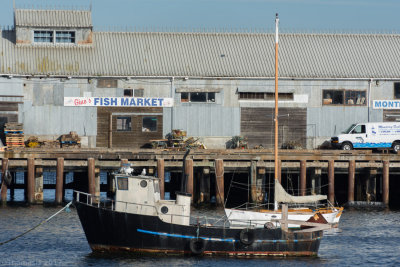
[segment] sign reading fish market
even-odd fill
[[[136,97],[64,97],[64,106],[73,106],[78,107],[76,106],[93,107],[173,107],[173,98],[158,98]]]
[[[374,100],[373,103],[373,109],[400,109],[400,100]]]

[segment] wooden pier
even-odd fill
[[[120,168],[122,163],[128,163],[135,169],[139,170],[146,169],[147,175],[157,175],[161,180],[161,196],[164,197],[166,184],[164,180],[166,172],[178,174],[181,170],[184,151],[153,149],[127,150],[105,149],[60,149],[54,150],[22,149],[0,152],[2,171],[2,176],[7,171],[12,174],[16,172],[24,172],[26,177],[23,185],[8,184],[2,178],[1,195],[1,200],[4,204],[7,200],[7,190],[12,190],[16,188],[25,189],[27,203],[43,203],[43,173],[47,171],[56,172],[54,201],[58,204],[62,204],[65,185],[65,174],[72,171],[76,174],[73,178],[80,180],[71,187],[82,190],[82,185],[88,192],[99,196],[101,191],[108,191],[112,190],[109,179],[106,186],[100,184],[100,172],[110,173]],[[285,185],[285,175],[297,176],[296,185],[299,195],[305,195],[307,187],[312,189],[311,193],[321,193],[321,189],[317,185],[326,184],[327,188],[322,190],[332,203],[339,199],[342,204],[360,201],[373,202],[381,202],[385,205],[393,204],[398,205],[400,200],[397,196],[399,192],[400,155],[392,154],[373,153],[371,151],[309,150],[279,150],[279,177]],[[208,150],[200,149],[192,150],[186,160],[185,167],[188,178],[187,189],[193,196],[196,203],[209,202],[213,194],[218,205],[222,205],[226,199],[226,192],[233,175],[245,175],[250,183],[249,188],[251,202],[262,202],[264,198],[263,185],[266,176],[274,172],[273,150]],[[394,184],[391,190],[388,184]]]

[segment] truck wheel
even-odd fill
[[[346,142],[342,144],[341,149],[344,150],[352,150],[353,148],[351,143],[347,142]],[[400,147],[399,148],[400,150]]]
[[[392,147],[394,152],[397,153],[400,151],[400,143],[398,142],[394,142],[396,143],[393,143]]]

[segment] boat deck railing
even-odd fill
[[[99,208],[107,209],[115,211],[116,203],[121,203],[125,207],[121,212],[129,212],[129,206],[132,205],[139,207],[138,210],[142,210],[147,208],[154,209],[156,216],[163,217],[170,216],[170,222],[173,222],[174,217],[189,218],[190,224],[193,225],[212,227],[223,227],[230,228],[230,222],[225,215],[218,217],[215,216],[195,215],[188,216],[180,214],[167,214],[160,213],[154,205],[148,205],[141,203],[136,203],[120,201],[116,201],[112,199],[104,197],[96,196],[89,193],[78,191],[74,191],[74,197],[75,201],[80,203]],[[249,226],[253,225],[252,223],[248,223]]]

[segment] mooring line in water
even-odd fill
[[[54,217],[59,214],[59,213],[65,209],[67,209],[68,211],[70,204],[71,206],[72,202],[71,200],[68,204],[54,214],[48,218],[42,221],[38,224],[32,228],[8,240],[3,242],[0,242],[0,246],[10,242],[17,239],[17,238],[21,237],[26,234],[35,229],[41,225],[49,221]]]

